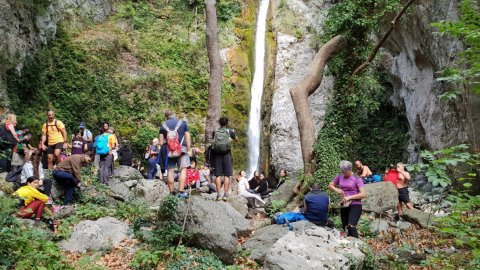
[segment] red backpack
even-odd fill
[[[181,126],[183,120],[179,120],[176,125],[174,129],[175,130],[170,130],[166,124],[167,123],[163,123],[163,128],[167,131],[166,142],[167,140],[168,156],[170,158],[175,158],[181,156],[182,152],[182,146],[183,140],[185,136],[183,137],[181,142],[179,142],[179,136],[177,131],[180,126]]]
[[[392,183],[396,186],[399,178],[399,174],[397,170],[395,169],[389,169],[386,173],[384,177],[384,180]]]

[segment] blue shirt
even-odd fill
[[[306,211],[304,215],[307,220],[316,221],[327,221],[328,217],[329,198],[328,195],[318,190],[313,190],[305,196]]]
[[[181,119],[182,123],[180,126],[177,131],[178,135],[178,139],[180,143],[181,141],[183,146],[187,146],[187,142],[184,138],[185,134],[188,130],[189,132],[187,123]],[[174,117],[168,119],[165,123],[168,128],[173,131],[180,120]],[[167,132],[164,128],[162,123],[160,128],[159,133],[163,135],[163,136],[166,141],[167,136]]]

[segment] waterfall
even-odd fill
[[[248,178],[252,177],[254,171],[258,170],[259,166],[260,156],[261,118],[260,111],[261,113],[261,104],[264,87],[265,63],[265,42],[267,15],[268,12],[269,0],[261,0],[257,20],[257,25],[255,39],[255,45],[254,72],[253,81],[251,89],[251,104],[249,116],[248,137],[248,163],[247,174]]]

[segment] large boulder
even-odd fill
[[[362,207],[364,211],[379,213],[389,210],[395,210],[398,202],[398,192],[396,187],[390,182],[379,182],[365,185],[365,189],[368,197],[362,201],[363,206]]]
[[[279,203],[282,202],[283,207],[287,206],[287,205],[295,196],[294,189],[298,182],[295,180],[291,179],[289,180],[288,180],[279,187],[278,190],[274,191],[267,201],[266,202],[265,208],[267,212],[272,208],[272,202],[275,201]]]
[[[193,244],[205,249],[209,250],[218,256],[220,260],[228,264],[232,264],[237,251],[237,238],[248,235],[251,231],[248,221],[232,207],[229,203],[206,200],[196,196],[192,196],[189,200],[180,202],[177,207],[176,222],[182,224],[187,214],[186,225],[186,231],[194,234],[193,240]]]
[[[265,270],[283,270],[300,269],[305,270],[309,269],[313,270],[328,269],[361,269],[365,256],[358,247],[364,244],[356,239],[350,240],[338,238],[333,232],[318,226],[311,226],[300,233],[294,232],[290,232],[278,240],[268,252],[265,258],[264,267]]]
[[[241,216],[246,217],[246,216],[248,213],[248,207],[247,205],[248,201],[245,197],[238,195],[234,195],[228,199],[228,202]]]
[[[259,229],[254,232],[253,236],[244,243],[243,247],[251,251],[249,257],[250,258],[261,264],[265,261],[265,256],[270,249],[278,240],[289,232],[288,227],[280,225],[271,225]]]
[[[121,166],[116,167],[114,171],[114,174],[113,179],[117,179],[123,182],[131,180],[137,180],[144,179],[143,174],[142,176],[141,172],[134,168],[129,166],[119,165]]]
[[[84,252],[88,250],[97,250],[111,248],[117,246],[122,241],[128,237],[128,224],[111,217],[105,217],[94,221],[87,220],[81,222],[74,227],[72,235],[69,239],[60,242],[59,246],[65,250],[79,252]]]
[[[412,209],[404,208],[404,212],[403,213],[402,218],[411,223],[414,224],[418,225],[423,228],[427,228],[428,226],[432,225],[433,221],[433,213],[432,215],[430,214],[417,209]]]
[[[169,194],[169,190],[167,185],[163,181],[155,180],[150,180],[142,179],[135,185],[134,192],[135,198],[145,202],[150,206],[158,206],[163,199]]]

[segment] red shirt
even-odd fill
[[[194,168],[188,168],[187,171],[186,181],[186,185],[190,185],[200,180],[200,175],[199,170],[198,170]]]

